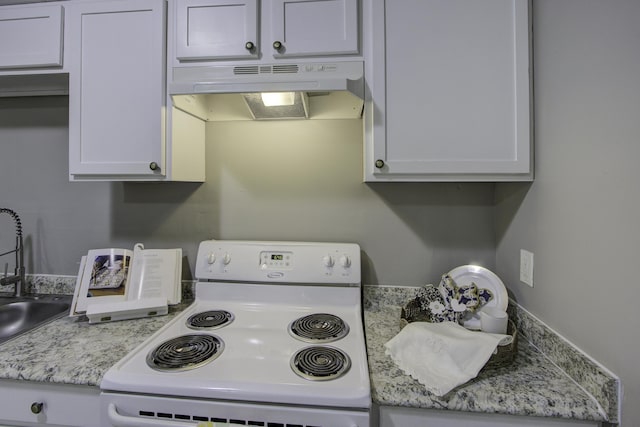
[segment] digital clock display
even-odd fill
[[[260,268],[263,270],[292,270],[294,266],[293,263],[293,253],[286,251],[262,251],[260,254]]]

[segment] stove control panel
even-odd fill
[[[197,257],[196,278],[200,280],[223,281],[302,283],[318,283],[351,285],[360,284],[361,277],[360,266],[360,249],[357,244],[345,243],[283,242],[229,241],[208,240],[200,243]]]
[[[289,270],[293,268],[293,262],[294,256],[292,252],[288,251],[284,252],[280,251],[263,251],[260,255],[260,268],[264,270],[270,269],[273,270],[280,270],[284,269]]]

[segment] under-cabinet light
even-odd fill
[[[309,118],[308,96],[305,92],[288,92],[286,93],[249,93],[243,94],[244,99],[254,119],[259,120],[288,119],[305,119]],[[276,95],[281,99],[279,103],[275,104],[268,98],[272,95]]]
[[[268,107],[275,106],[289,106],[294,105],[295,96],[295,92],[265,92],[261,94],[263,104]]]

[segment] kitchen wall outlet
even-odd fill
[[[534,254],[521,248],[520,255],[520,281],[533,288],[533,274]]]

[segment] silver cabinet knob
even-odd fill
[[[150,170],[155,171],[159,169],[159,165],[155,162],[151,162],[149,165]]]
[[[273,44],[273,48],[276,50],[278,50],[282,49],[283,46],[281,42],[279,41],[274,41]]]
[[[245,43],[245,48],[250,51],[254,49],[255,48],[255,44],[253,42],[249,41]]]
[[[30,407],[31,412],[34,414],[40,414],[42,411],[43,407],[43,403],[41,402],[33,402]]]
[[[383,168],[385,164],[385,162],[381,159],[377,159],[375,162],[375,167],[379,169]]]

